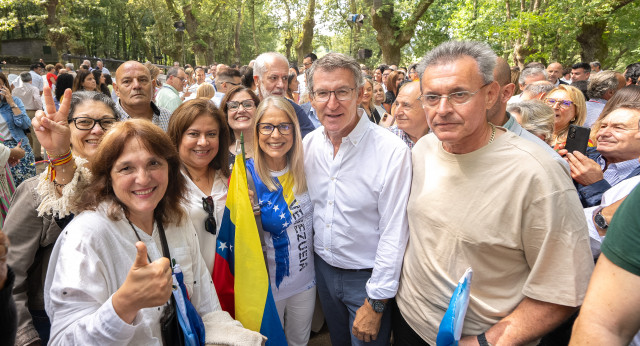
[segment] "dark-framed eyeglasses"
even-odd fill
[[[475,95],[483,88],[492,83],[487,83],[474,92],[466,91],[458,91],[443,95],[435,94],[424,94],[420,96],[423,108],[433,108],[437,106],[442,98],[446,98],[450,105],[455,106],[460,106],[470,102],[474,95]]]
[[[216,221],[213,214],[214,210],[213,198],[210,196],[202,198],[203,204],[203,209],[209,214],[205,220],[205,230],[211,234],[215,235],[217,231],[217,226]]]
[[[271,135],[276,127],[281,135],[287,135],[292,133],[294,128],[294,124],[290,122],[284,122],[276,125],[269,123],[257,123],[259,133],[266,136]]]
[[[343,87],[336,90],[322,90],[312,91],[311,94],[316,102],[325,102],[329,101],[332,92],[339,101],[347,101],[353,99],[353,92],[356,88]]]
[[[553,107],[557,104],[559,103],[560,108],[566,109],[570,107],[573,103],[573,101],[569,100],[558,99],[552,98],[545,98],[544,102],[551,107]]]
[[[227,102],[227,106],[228,110],[233,111],[237,111],[241,105],[246,109],[250,109],[254,107],[255,107],[255,102],[252,100],[244,100],[240,102],[236,101],[231,101]]]
[[[76,117],[68,121],[68,123],[73,122],[76,128],[80,130],[92,130],[97,122],[101,128],[105,131],[109,130],[112,127],[116,124],[117,120],[116,118],[111,118],[111,117],[99,119],[95,119],[88,117]]]

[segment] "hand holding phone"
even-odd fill
[[[569,153],[573,153],[574,151],[578,151],[584,155],[586,155],[586,150],[588,145],[590,133],[590,129],[588,128],[575,125],[570,125],[569,128],[565,148]]]

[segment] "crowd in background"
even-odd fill
[[[0,330],[17,330],[14,344],[114,344],[167,343],[159,325],[175,284],[171,269],[184,272],[182,285],[207,334],[223,325],[232,329],[214,341],[264,343],[262,336],[238,326],[215,284],[216,249],[221,247],[220,235],[234,162],[244,144],[251,201],[263,248],[273,298],[288,345],[307,345],[318,295],[333,344],[389,344],[392,333],[397,345],[435,344],[439,325],[460,276],[468,266],[474,269],[470,306],[460,344],[568,344],[583,344],[586,340],[640,345],[640,321],[633,309],[640,304],[636,289],[640,267],[638,252],[640,160],[640,63],[629,64],[624,71],[604,70],[599,62],[572,64],[530,62],[522,68],[513,67],[480,42],[446,42],[411,66],[381,65],[372,68],[342,54],[306,55],[300,67],[276,52],[263,53],[244,66],[215,63],[205,67],[179,64],[163,69],[151,63],[124,62],[112,74],[101,61],[84,61],[76,71],[72,63],[34,64],[20,75],[0,75],[0,298]],[[567,151],[580,128],[588,139],[585,150]]]

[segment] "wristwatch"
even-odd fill
[[[601,209],[595,214],[594,218],[594,222],[598,228],[606,230],[608,227],[609,226],[605,218],[602,214],[602,209]]]
[[[383,313],[385,309],[386,304],[381,300],[372,299],[368,297],[367,296],[367,300],[372,307],[375,312],[378,313]]]

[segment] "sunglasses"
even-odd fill
[[[208,213],[208,217],[205,220],[205,230],[211,234],[216,236],[216,231],[217,225],[213,213],[214,209],[214,205],[212,197],[208,196],[202,198],[203,204],[203,209]]]

